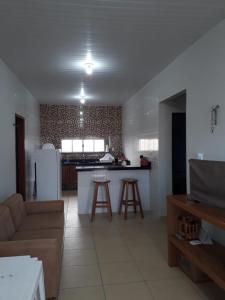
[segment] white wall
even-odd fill
[[[139,155],[138,146],[138,139],[145,137],[159,137],[159,103],[164,100],[186,89],[187,93],[187,158],[196,157],[196,152],[203,152],[205,155],[205,159],[221,160],[225,160],[225,37],[225,21],[214,28],[199,40],[145,86],[140,90],[124,105],[123,112],[123,135],[125,153],[132,162],[136,161]],[[151,202],[156,213],[160,214],[162,206],[165,205],[165,199],[160,199],[160,181],[159,170],[160,160],[159,153],[149,153],[149,157],[153,156],[153,169],[151,173]],[[219,104],[221,108],[219,114],[219,124],[214,134],[210,133],[210,111],[211,105]]]
[[[31,175],[29,163],[29,158],[30,152],[40,144],[39,137],[39,105],[35,99],[17,78],[8,68],[0,59],[0,201],[16,191],[16,182],[15,147],[15,128],[13,125],[15,122],[15,113],[16,113],[24,117],[26,122],[25,129],[26,169],[27,179],[27,187],[28,197],[31,190],[30,181]]]

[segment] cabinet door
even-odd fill
[[[65,190],[73,190],[77,188],[77,172],[75,168],[75,166],[63,166],[62,169],[62,189]]]

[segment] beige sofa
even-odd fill
[[[24,202],[20,194],[15,194],[10,197],[0,204],[0,256],[6,256],[29,255],[33,257],[37,257],[43,262],[45,283],[46,295],[47,298],[57,298],[60,278],[60,270],[62,253],[64,229],[64,202],[60,200],[56,201],[34,202]]]

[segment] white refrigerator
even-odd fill
[[[34,170],[34,196],[37,201],[52,200],[57,200],[61,199],[61,155],[59,151],[51,149],[52,150],[45,150],[37,150],[33,153],[32,158],[32,163]]]

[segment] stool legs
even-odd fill
[[[136,208],[137,203],[135,202],[137,202],[136,197],[135,186],[137,185],[133,184],[132,185],[133,198],[134,204],[134,213],[138,212],[137,211],[137,206]]]
[[[95,213],[97,201],[98,193],[98,187],[99,187],[98,183],[95,184],[94,193],[92,207],[91,221],[92,223],[95,217]]]
[[[141,201],[139,191],[138,184],[135,185],[137,194],[138,201],[140,208],[141,217],[144,218],[144,217]]]
[[[138,187],[137,181],[135,181],[129,182],[123,181],[122,186],[121,200],[120,201],[119,212],[120,216],[122,213],[122,208],[124,204],[124,217],[125,221],[127,219],[128,209],[129,206],[133,206],[135,214],[137,211],[137,206],[141,207],[140,208],[140,213],[142,218],[144,218],[144,216],[141,202],[140,195]],[[128,198],[128,194],[129,186],[131,186],[133,199],[129,200]],[[124,198],[125,195],[125,200]]]
[[[125,184],[125,189],[126,193],[125,200],[125,209],[124,218],[126,221],[127,217],[128,205],[128,188],[129,186],[126,182]]]
[[[107,182],[95,182],[94,195],[93,194],[92,210],[91,217],[91,221],[92,223],[95,217],[96,208],[107,208],[107,212],[109,221],[112,221],[112,211],[111,206],[109,189],[108,184]],[[105,195],[105,200],[101,201],[98,201],[98,191],[100,186],[104,187]]]
[[[120,198],[119,214],[121,215],[122,211],[123,199],[125,186],[125,182],[122,183],[121,200]]]
[[[105,187],[106,198],[107,206],[108,217],[109,221],[112,221],[112,212],[110,198],[109,189],[108,184],[103,186]]]

